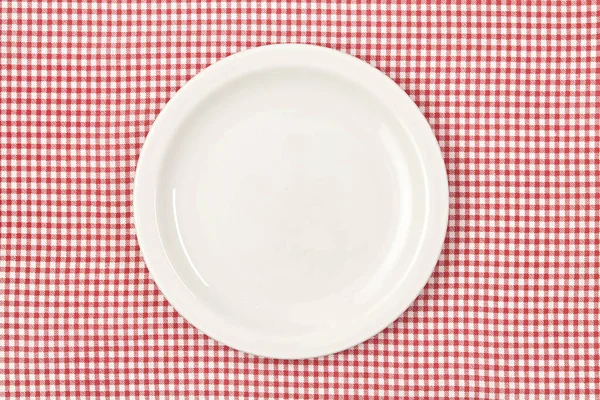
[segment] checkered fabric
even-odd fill
[[[2,398],[76,399],[293,398],[310,399],[361,398],[600,399],[600,160],[598,32],[600,20],[598,3],[542,1],[505,5],[437,2],[249,1],[106,1],[43,2],[0,0],[0,394]],[[150,279],[136,240],[132,215],[132,185],[138,153],[153,120],[175,91],[206,66],[230,54],[259,45],[293,42],[318,44],[347,52],[372,64],[395,80],[417,103],[430,121],[444,154],[451,191],[451,210],[447,239],[436,271],[416,303],[382,334],[348,351],[315,360],[287,361],[264,359],[237,352],[206,337],[177,314]]]

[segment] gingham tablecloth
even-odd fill
[[[1,0],[0,5],[0,392],[3,398],[77,399],[282,398],[393,398],[574,399],[600,398],[600,159],[598,31],[600,25],[599,4],[572,2],[537,2],[506,5],[457,3],[220,1],[180,2],[113,1],[27,2]],[[383,71],[404,88],[427,116],[442,148],[449,176],[451,208],[447,239],[437,268],[421,296],[401,318],[374,339],[340,354],[307,361],[280,361],[258,358],[234,351],[204,336],[171,308],[150,278],[137,244],[132,217],[132,185],[138,153],[152,122],[175,91],[204,67],[228,55],[250,47],[283,41],[319,44],[355,55]]]

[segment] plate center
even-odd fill
[[[218,290],[233,290],[266,299],[279,298],[284,301],[314,300],[349,285],[368,269],[377,267],[394,237],[399,215],[399,188],[392,171],[382,160],[387,156],[364,132],[316,110],[288,110],[268,111],[252,116],[222,132],[220,139],[206,146],[193,146],[194,152],[181,161],[187,165],[181,168],[194,173],[182,175],[177,185],[174,203],[177,212],[180,235],[192,260],[203,260],[193,264],[208,285]]]
[[[367,302],[381,290],[391,269],[398,273],[401,250],[410,223],[413,194],[405,163],[406,152],[395,139],[398,128],[354,93],[348,93],[348,85],[322,74],[301,80],[287,78],[285,73],[271,73],[268,80],[252,79],[237,84],[201,107],[193,117],[177,128],[180,140],[173,145],[164,177],[161,201],[169,217],[160,222],[173,265],[187,265],[192,268],[180,268],[179,275],[187,285],[220,305],[221,313],[254,320],[270,313],[292,313],[300,324],[314,324],[339,310],[344,302]]]

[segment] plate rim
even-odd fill
[[[325,47],[305,44],[275,44],[248,49],[222,59],[202,70],[183,85],[161,110],[149,131],[142,146],[135,171],[133,194],[133,208],[135,231],[144,262],[153,280],[172,307],[189,322],[208,336],[230,347],[253,355],[281,359],[301,359],[318,357],[336,353],[358,345],[378,334],[400,317],[422,292],[435,268],[445,240],[449,214],[449,190],[447,174],[440,147],[430,126],[418,107],[402,89],[389,77],[371,65],[351,55]],[[407,291],[388,307],[388,312],[381,315],[373,323],[355,324],[359,329],[342,340],[329,343],[298,343],[297,347],[273,344],[269,347],[251,348],[234,333],[226,332],[215,324],[215,318],[199,314],[191,305],[194,300],[199,301],[187,288],[171,265],[164,251],[156,224],[155,209],[156,194],[153,190],[152,179],[160,170],[155,156],[161,156],[161,145],[176,134],[177,120],[185,119],[192,107],[190,103],[199,104],[198,92],[212,93],[207,87],[216,88],[230,80],[225,70],[253,62],[266,66],[297,65],[297,60],[308,61],[324,65],[335,63],[350,71],[354,82],[373,93],[381,102],[385,96],[386,105],[393,104],[392,113],[403,126],[415,145],[425,178],[425,187],[430,203],[426,210],[427,223],[423,226],[420,251],[415,252],[413,263],[403,281]]]

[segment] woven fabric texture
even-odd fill
[[[285,399],[370,398],[577,399],[600,398],[600,158],[598,32],[600,22],[598,2],[548,1],[473,4],[469,2],[215,1],[93,1],[47,2],[2,0],[0,10],[0,398],[55,399]],[[132,218],[132,186],[137,158],[148,130],[164,104],[189,79],[210,64],[234,52],[269,43],[312,43],[347,52],[375,66],[396,81],[415,101],[427,117],[440,144],[449,176],[451,207],[447,237],[438,266],[419,298],[394,324],[373,339],[344,352],[316,360],[286,361],[257,358],[232,350],[206,337],[175,312],[152,281],[139,251]]]

